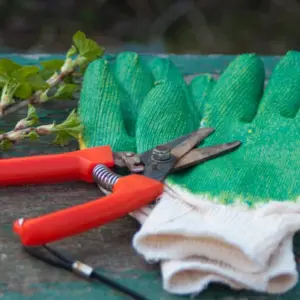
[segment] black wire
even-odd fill
[[[46,245],[42,245],[42,247],[46,249],[48,251],[54,256],[58,258],[66,263],[67,263],[72,266],[72,265],[74,261],[73,261],[69,259],[65,256],[59,252],[50,247]]]
[[[91,275],[91,278],[93,278],[101,282],[105,283],[110,286],[127,294],[133,298],[133,299],[140,300],[149,300],[146,297],[130,289],[125,286],[121,285],[117,282],[108,278],[105,276],[95,271],[93,271]]]
[[[32,256],[50,265],[70,271],[74,273],[73,266],[75,261],[68,258],[59,252],[50,247],[46,245],[42,245],[44,250],[48,251],[48,254],[52,254],[52,258],[46,256],[45,253],[40,253],[37,251],[41,248],[36,248],[24,247],[25,251]],[[146,297],[133,290],[132,290],[105,276],[93,270],[89,277],[98,281],[106,284],[113,288],[122,292],[126,294],[136,300],[149,300]]]
[[[90,277],[107,284],[114,288],[119,290],[130,295],[131,297],[135,297],[136,300],[146,300],[148,299],[138,293],[127,288],[120,284],[93,270],[93,271],[90,276]],[[42,246],[52,254],[63,261],[71,265],[73,264],[73,261],[69,259],[65,256],[52,248],[46,245]]]
[[[61,268],[70,271],[72,271],[72,267],[70,264],[63,261],[56,261],[41,254],[40,255],[37,251],[33,251],[38,249],[32,249],[28,247],[24,247],[25,251],[32,256],[39,260],[46,262],[46,263],[55,267]]]

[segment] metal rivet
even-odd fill
[[[152,155],[152,159],[156,160],[157,161],[165,161],[169,160],[171,156],[170,149],[168,147],[161,145],[162,146],[157,146],[157,147],[153,149]]]

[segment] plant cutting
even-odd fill
[[[65,145],[72,139],[78,139],[81,133],[82,127],[75,109],[72,111],[65,121],[59,124],[52,123],[39,125],[39,117],[36,111],[35,107],[50,101],[74,99],[76,93],[80,88],[80,82],[85,70],[89,63],[103,56],[105,49],[96,42],[90,39],[81,31],[77,31],[72,38],[73,43],[67,52],[64,60],[56,59],[43,61],[38,65],[21,65],[7,58],[0,59],[0,86],[1,90],[0,107],[0,118],[4,118],[8,115],[16,112],[27,107],[27,116],[19,121],[17,123],[11,131],[0,133],[0,146],[1,150],[8,150],[16,143],[24,139],[35,140],[46,135],[55,135],[54,144]]]

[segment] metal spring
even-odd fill
[[[93,175],[94,179],[98,185],[105,189],[109,191],[112,191],[114,186],[117,182],[120,177],[120,176],[114,173],[104,165],[99,164],[98,166],[97,164],[93,170]]]

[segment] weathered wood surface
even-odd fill
[[[65,271],[51,267],[28,256],[23,250],[11,229],[12,222],[19,217],[32,217],[73,205],[85,202],[101,196],[100,192],[94,185],[80,182],[62,184],[38,186],[27,186],[1,189],[0,204],[0,299],[11,300],[20,299],[84,299],[88,300],[97,299],[128,299],[124,296],[101,284],[87,282]],[[131,239],[139,226],[133,219],[127,217],[100,228],[55,244],[55,246],[69,253],[75,258],[97,267],[100,271],[143,293],[153,300],[162,300],[181,299],[163,292],[160,278],[159,265],[148,265],[143,259],[135,253],[131,246]],[[174,61],[186,76],[206,72],[218,74],[231,58],[218,56],[212,57],[187,56],[183,57],[175,56]],[[234,292],[227,288],[213,285],[197,298],[207,300],[250,300],[300,299],[300,286],[283,296],[269,296],[246,292]],[[42,153],[54,153],[73,150],[77,148],[76,143],[64,148],[49,146],[49,141],[45,140],[43,142],[19,145],[14,152],[3,154],[4,157],[32,155]],[[59,108],[50,104],[38,110],[44,123],[54,119],[60,122],[69,113],[74,103],[61,103]],[[0,124],[2,128],[8,129],[26,112],[22,112],[10,117]],[[26,58],[19,56],[13,56],[17,61],[34,63],[37,57]],[[269,66],[268,72],[273,68],[277,58],[266,58]]]

